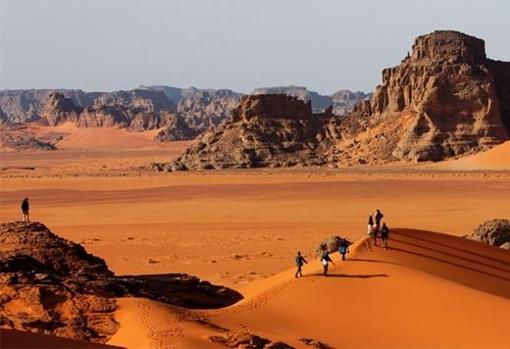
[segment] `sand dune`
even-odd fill
[[[125,129],[121,129],[116,127],[94,128],[90,128],[78,127],[70,121],[61,125],[54,127],[40,127],[37,133],[42,134],[52,132],[61,133],[65,134],[64,139],[57,144],[59,149],[85,149],[89,150],[108,149],[118,150],[123,149],[136,149],[165,147],[165,143],[161,143],[154,141],[155,135],[160,131],[159,129],[141,132],[131,132]]]
[[[486,151],[462,158],[437,164],[435,166],[439,168],[454,170],[510,170],[510,140],[504,143]]]
[[[509,346],[505,335],[510,308],[510,253],[461,238],[432,232],[397,228],[392,234],[390,250],[371,248],[364,240],[351,249],[350,259],[342,263],[335,253],[336,265],[327,278],[320,275],[321,267],[316,260],[305,267],[306,276],[295,281],[292,269],[266,280],[253,284],[243,291],[248,295],[247,299],[227,309],[211,311],[185,312],[157,303],[130,299],[122,300],[118,319],[121,323],[121,329],[111,342],[120,345],[130,343],[128,328],[141,327],[136,343],[149,343],[152,348],[163,348],[172,345],[181,348],[217,348],[217,344],[211,343],[206,337],[226,331],[249,331],[265,338],[282,341],[297,347],[306,347],[298,339],[303,337],[312,338],[334,347],[381,348],[421,348],[425,347],[460,348],[500,348]]]

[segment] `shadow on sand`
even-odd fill
[[[389,275],[387,274],[329,274],[325,277],[340,278],[354,278],[365,279],[383,277],[389,277]],[[323,274],[321,273],[314,273],[316,274],[305,275],[302,277],[323,276]]]

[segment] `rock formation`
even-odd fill
[[[340,115],[344,115],[351,111],[356,103],[359,101],[365,100],[369,95],[362,92],[355,92],[348,90],[341,90],[336,92],[331,95],[322,95],[314,91],[310,91],[304,87],[291,85],[291,86],[272,87],[260,88],[253,90],[251,94],[282,94],[296,97],[305,102],[310,101],[314,113],[321,113],[331,106],[333,114]]]
[[[242,298],[240,294],[232,290],[214,285],[184,274],[129,276],[114,276],[102,259],[87,253],[82,246],[60,238],[39,223],[16,222],[0,224],[0,243],[2,247],[0,254],[0,327],[37,332],[97,342],[105,342],[116,332],[118,325],[114,319],[113,313],[117,307],[114,298],[127,296],[148,298],[175,305],[192,308],[216,308],[230,305]]]
[[[43,135],[37,135],[29,124],[22,124],[18,123],[14,124],[8,123],[0,124],[0,149],[9,151],[16,150],[14,151],[35,150],[56,150],[57,148],[56,144],[64,138],[64,134],[57,132],[50,132]]]
[[[377,87],[370,100],[358,103],[351,114],[339,126],[340,140],[338,150],[351,155],[354,161],[361,158],[368,162],[386,162],[394,160],[415,161],[436,161],[489,148],[508,139],[508,132],[503,121],[508,113],[509,97],[509,75],[510,63],[492,61],[486,58],[483,40],[454,31],[438,31],[417,38],[409,55],[396,67],[383,70],[382,84]]]
[[[165,95],[160,92],[159,98],[143,98],[136,93],[115,95],[103,95],[95,100],[93,106],[87,107],[83,107],[76,105],[71,98],[66,98],[63,93],[56,92],[49,95],[48,99],[41,113],[41,118],[51,126],[56,126],[68,121],[76,123],[80,127],[115,127],[128,128],[133,131],[142,131],[164,127],[168,124],[173,116],[171,107],[164,104]]]
[[[320,243],[316,250],[317,255],[320,256],[324,251],[328,251],[329,253],[333,253],[338,251],[344,239],[338,236],[333,236],[329,238]],[[346,239],[347,241],[348,246],[352,244],[353,243]]]
[[[26,123],[39,120],[53,126],[69,120],[75,122],[81,127],[124,127],[132,131],[142,131],[166,127],[155,138],[160,141],[182,140],[190,139],[212,127],[216,128],[232,116],[232,112],[238,105],[242,94],[226,89],[198,89],[193,87],[185,89],[161,85],[159,86],[142,86],[133,90],[109,92],[86,92],[79,90],[12,90],[0,91],[0,123]],[[332,96],[323,96],[300,87],[291,86],[278,88],[268,88],[278,93],[293,95],[306,101],[311,100],[313,111],[323,111],[333,103],[333,112],[342,114],[351,109],[355,101],[367,97],[361,92],[340,91]]]
[[[78,119],[78,117],[82,111],[81,107],[75,105],[73,101],[69,98],[66,98],[62,93],[57,92],[50,94],[43,108],[41,117],[47,122],[49,126],[56,126],[61,124],[67,121],[72,121],[76,122]]]
[[[471,235],[465,236],[472,240],[479,241],[492,246],[504,248],[510,250],[510,220],[504,219],[495,219],[484,222],[475,229]]]
[[[487,149],[509,139],[510,81],[510,62],[496,62],[486,58],[483,40],[453,31],[439,31],[417,38],[410,54],[396,67],[383,70],[383,83],[377,87],[370,99],[358,102],[351,113],[344,117],[334,116],[331,107],[321,114],[312,114],[310,99],[307,105],[297,99],[278,95],[258,95],[243,97],[231,120],[227,121],[221,129],[205,133],[171,165],[156,166],[165,170],[185,169],[240,168],[252,167],[328,165],[332,167],[363,164],[380,164],[395,161],[438,161]],[[296,88],[290,91],[303,99],[311,98],[304,89]]]
[[[267,167],[324,165],[327,161],[325,152],[332,146],[324,122],[333,116],[330,109],[324,114],[312,114],[310,102],[306,103],[294,97],[283,95],[255,95],[241,97],[240,105],[233,112],[232,119],[219,129],[212,129],[202,134],[190,148],[173,163],[163,166],[163,170],[238,168]]]
[[[209,340],[215,343],[217,343],[230,348],[263,349],[292,349],[295,348],[283,342],[277,341],[273,341],[248,332],[225,332],[224,334],[211,336],[210,335]]]

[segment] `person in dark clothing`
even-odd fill
[[[330,258],[329,253],[328,251],[324,251],[322,255],[321,262],[323,266],[323,275],[326,276],[327,276],[328,268],[330,262],[333,263],[334,263],[332,259]]]
[[[343,260],[344,262],[346,253],[348,253],[348,243],[346,239],[343,239],[343,240],[339,248],[339,253],[342,257],[342,262]]]
[[[374,220],[372,212],[369,216],[368,223],[368,229],[369,233],[372,228],[374,224]]]
[[[29,200],[30,199],[26,198],[22,201],[21,208],[23,216],[23,220],[25,223],[29,223],[30,222],[29,217]]]
[[[381,234],[382,247],[386,249],[388,248],[388,241],[389,229],[386,224],[387,223],[383,223],[382,225],[381,232],[380,236]]]
[[[376,246],[377,242],[377,227],[374,223],[374,219],[373,214],[371,214],[369,215],[368,224],[368,234],[370,237],[374,246]]]
[[[300,254],[302,253],[298,251],[295,259],[297,267],[297,270],[295,274],[295,278],[298,278],[298,274],[301,278],[302,276],[302,267],[303,265],[308,263],[305,258]]]
[[[381,221],[384,216],[380,210],[378,209],[376,210],[375,221],[376,225],[378,230],[379,230]]]

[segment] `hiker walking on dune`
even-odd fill
[[[370,234],[371,234],[373,226],[374,226],[374,221],[373,214],[371,213],[369,214],[368,223],[368,229],[367,233]]]
[[[389,248],[388,247],[388,241],[389,229],[386,224],[387,223],[383,223],[382,226],[380,236],[381,234],[382,247],[385,249]]]
[[[333,260],[330,258],[329,253],[328,251],[324,251],[321,258],[321,262],[323,266],[323,275],[326,276],[327,276],[328,268],[330,262],[334,264]]]
[[[341,259],[343,261],[345,260],[345,256],[347,252],[348,254],[348,243],[346,239],[343,239],[343,240],[339,248],[339,254],[342,256]]]
[[[384,216],[380,210],[381,209],[377,209],[376,212],[375,219],[375,223],[377,227],[377,230],[381,229],[380,228],[381,221]]]
[[[305,258],[300,254],[302,253],[298,251],[295,259],[297,267],[297,270],[295,274],[295,278],[301,277],[302,277],[302,267],[303,265],[308,263]]]
[[[26,223],[30,223],[29,216],[29,200],[30,199],[26,198],[22,201],[21,206],[21,208],[23,216],[23,221]]]
[[[377,236],[378,228],[376,224],[374,224],[374,219],[373,214],[371,214],[369,215],[368,224],[368,234],[370,237],[374,246],[376,246],[377,242]]]

